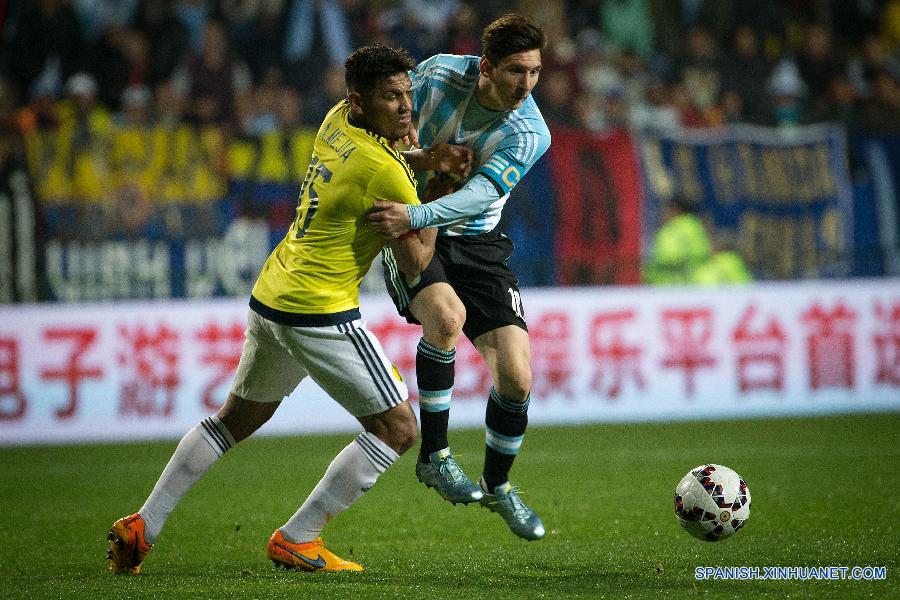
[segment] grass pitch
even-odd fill
[[[199,482],[175,511],[138,577],[115,576],[107,571],[105,533],[114,519],[138,510],[177,444],[165,443],[0,449],[0,597],[5,598],[450,598],[681,598],[686,596],[799,598],[900,597],[900,494],[900,414],[774,420],[531,428],[512,476],[541,515],[549,532],[543,540],[529,543],[514,537],[497,515],[477,506],[450,506],[414,479],[414,450],[401,458],[359,502],[329,525],[324,536],[331,549],[366,566],[363,573],[311,574],[276,570],[265,557],[265,542],[274,529],[291,516],[333,457],[353,435],[250,439],[233,449]],[[716,544],[697,541],[681,530],[673,516],[673,489],[690,467],[712,461],[732,467],[749,483],[753,509],[746,527],[731,539]],[[695,580],[696,566],[886,566],[885,581],[775,581]],[[451,445],[470,476],[478,476],[482,460],[483,432],[451,431]]]

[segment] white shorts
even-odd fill
[[[289,395],[306,376],[310,376],[320,387],[356,418],[380,413],[400,404],[408,398],[408,390],[399,373],[386,356],[377,338],[369,331],[362,319],[342,324],[317,327],[292,327],[275,323],[250,310],[244,346],[231,391],[235,395],[245,400],[261,402],[277,402]]]

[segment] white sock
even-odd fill
[[[374,434],[364,432],[342,450],[333,460],[323,476],[302,505],[286,524],[280,528],[285,538],[290,542],[299,543],[311,541],[320,535],[327,522],[345,510],[365,492],[373,486],[378,478],[400,456]]]
[[[147,542],[152,544],[159,535],[166,520],[179,501],[222,455],[236,443],[230,432],[215,415],[203,420],[183,437],[162,473],[153,490],[139,512],[145,523],[145,533]]]

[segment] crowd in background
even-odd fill
[[[253,135],[276,129],[317,126],[327,110],[345,93],[341,63],[353,48],[370,41],[405,47],[419,60],[440,52],[480,54],[480,27],[504,12],[517,11],[541,23],[549,37],[542,80],[535,93],[549,125],[603,131],[618,128],[719,127],[734,121],[777,126],[836,120],[858,129],[900,132],[900,0],[486,0],[217,0],[10,0],[0,5],[0,122],[6,132],[52,127],[68,114],[128,124],[188,123],[216,125],[235,135]]]

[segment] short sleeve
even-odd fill
[[[375,174],[370,182],[367,194],[367,199],[370,204],[377,200],[393,201],[413,205],[420,205],[414,182],[407,168],[399,161],[403,159],[396,159],[396,162],[385,163]]]

